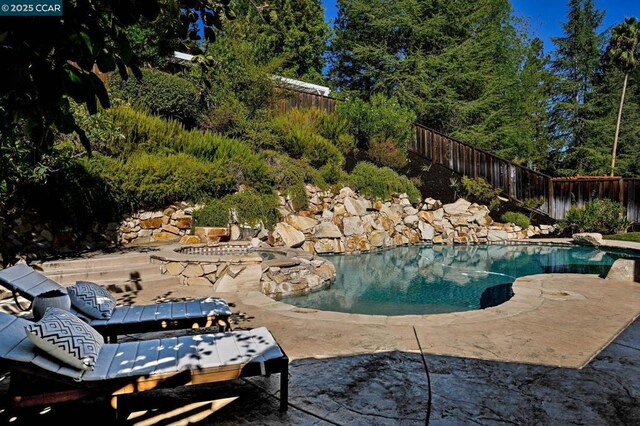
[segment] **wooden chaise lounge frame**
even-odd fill
[[[143,305],[117,306],[110,319],[91,319],[72,308],[73,313],[85,320],[110,342],[116,342],[118,335],[180,329],[207,327],[215,326],[224,331],[231,331],[230,318],[232,313],[226,301],[221,298],[207,298],[188,301],[180,301]],[[38,295],[51,290],[60,290],[66,292],[65,287],[25,264],[17,264],[6,269],[0,271],[0,284],[12,292],[19,309],[28,310],[20,305],[18,295],[32,302]]]
[[[89,397],[108,397],[118,419],[125,420],[131,409],[124,400],[120,400],[123,396],[156,389],[225,382],[245,377],[280,374],[280,411],[286,411],[288,404],[288,357],[266,328],[194,335],[104,344],[101,349],[94,370],[83,372],[67,366],[39,349],[28,339],[24,328],[30,321],[5,313],[0,313],[0,364],[10,372],[7,410],[3,415],[10,416],[19,413],[21,409],[77,400]]]

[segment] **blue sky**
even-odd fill
[[[541,38],[544,42],[546,51],[554,50],[550,37],[558,37],[563,35],[562,24],[566,19],[568,9],[566,0],[511,0],[516,15],[526,18],[529,22],[530,33]],[[605,30],[611,26],[621,22],[628,16],[634,16],[640,18],[640,0],[595,0],[596,7],[606,12],[601,31]],[[336,0],[322,0],[325,7],[327,20],[332,20],[336,14]]]

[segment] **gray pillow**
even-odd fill
[[[107,319],[111,318],[112,313],[116,306],[116,301],[113,295],[105,288],[95,283],[84,281],[77,281],[76,284],[67,288],[72,305],[80,312],[94,319]]]
[[[25,329],[28,338],[39,348],[68,365],[81,370],[93,370],[99,353],[104,343],[103,337],[93,328],[70,312],[54,307],[49,307],[40,321],[27,325]]]

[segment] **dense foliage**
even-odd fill
[[[252,191],[241,191],[224,197],[219,199],[211,199],[207,200],[204,207],[194,212],[194,219],[196,226],[226,226],[230,223],[237,223],[253,227],[260,225],[271,230],[279,220],[280,216],[278,209],[278,200],[274,195],[266,194],[262,194]]]
[[[498,197],[502,190],[493,186],[484,179],[480,177],[476,178],[471,178],[463,175],[461,182],[462,190],[465,196],[468,200],[482,204],[486,204],[491,210],[498,206],[500,202]]]
[[[531,221],[529,217],[523,213],[517,212],[512,212],[510,211],[503,214],[501,218],[503,222],[508,223],[512,223],[524,229],[526,229],[531,225]]]
[[[367,197],[376,198],[385,200],[390,198],[395,195],[406,193],[412,202],[417,202],[421,199],[421,194],[407,177],[399,174],[387,167],[380,168],[369,162],[359,162],[352,172],[349,179],[353,189],[357,190]]]
[[[148,109],[152,113],[165,118],[173,118],[192,128],[198,121],[203,107],[198,88],[190,81],[175,75],[152,69],[142,69],[142,80],[132,79],[123,80],[118,75],[113,75],[109,83],[113,95],[128,101],[135,105]]]
[[[612,234],[624,232],[629,228],[630,223],[625,214],[625,208],[618,203],[608,200],[593,200],[580,207],[573,207],[567,212],[564,220],[559,223],[563,230],[574,232],[595,232],[605,234]]]

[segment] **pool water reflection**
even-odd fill
[[[574,247],[543,245],[486,245],[464,246],[438,245],[434,246],[408,246],[357,255],[337,255],[327,257],[336,265],[337,273],[335,283],[329,288],[303,296],[285,298],[284,302],[298,306],[330,311],[384,315],[431,314],[481,309],[503,303],[512,297],[512,283],[518,277],[534,274],[549,273],[576,273],[605,275],[618,257],[636,258],[639,254],[623,250],[604,250],[592,247]]]

